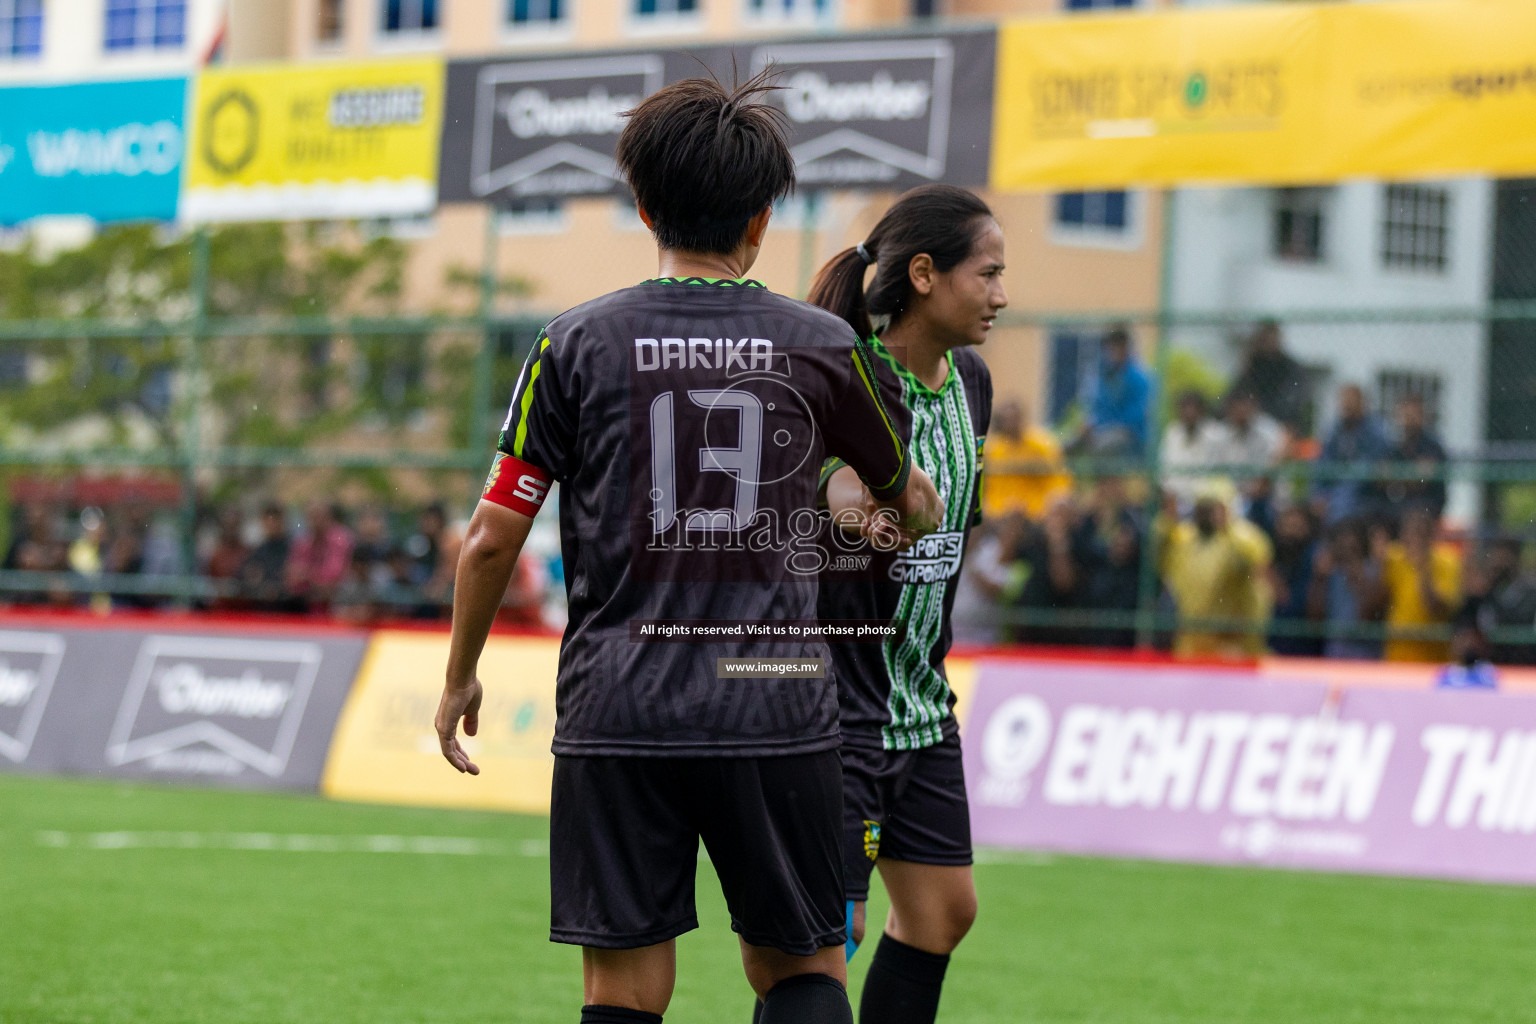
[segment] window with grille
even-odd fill
[[[1051,334],[1050,359],[1047,401],[1047,416],[1050,423],[1060,425],[1079,407],[1092,389],[1100,359],[1101,332],[1087,331],[1058,331]]]
[[[137,49],[179,47],[185,43],[186,11],[186,0],[107,0],[105,8],[104,48],[109,51],[121,51]]]
[[[440,26],[441,5],[438,0],[384,0],[382,10],[382,29],[387,34],[404,34],[436,31]]]
[[[1123,191],[1086,191],[1057,194],[1056,199],[1056,221],[1059,225],[1117,232],[1126,230],[1129,223],[1127,193]]]
[[[42,41],[43,0],[0,0],[0,58],[35,57],[41,55]]]
[[[1273,194],[1273,235],[1272,252],[1276,258],[1293,262],[1311,263],[1320,262],[1325,258],[1326,208],[1329,190],[1324,188],[1277,188]]]
[[[693,14],[698,10],[698,0],[633,0],[633,13],[638,17],[644,18],[662,16],[660,17]]]
[[[1416,398],[1422,401],[1426,415],[1426,421],[1430,430],[1437,430],[1440,422],[1443,382],[1440,375],[1421,371],[1384,369],[1379,371],[1377,380],[1378,410],[1382,418],[1389,423],[1393,421],[1399,406],[1405,399]]]
[[[547,27],[560,24],[567,14],[568,6],[567,0],[508,0],[507,20],[509,25],[515,28],[522,27]]]
[[[1386,268],[1443,272],[1448,266],[1450,194],[1446,188],[1411,185],[1393,185],[1386,188],[1385,195],[1381,251],[1383,264]]]
[[[323,43],[337,43],[342,38],[344,23],[344,0],[319,0],[317,11],[317,40]]]
[[[1058,193],[1053,199],[1052,214],[1052,240],[1058,244],[1123,249],[1137,248],[1142,241],[1141,192],[1115,190]]]
[[[815,21],[822,18],[830,11],[831,5],[830,0],[745,0],[746,13],[752,21],[775,21],[794,22]]]

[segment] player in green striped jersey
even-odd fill
[[[863,932],[863,912],[871,869],[878,867],[893,904],[864,989],[860,1012],[862,1024],[933,1024],[949,957],[976,916],[968,811],[953,700],[942,665],[952,639],[950,615],[970,527],[979,520],[982,448],[992,403],[991,374],[974,348],[985,341],[1005,302],[1003,233],[985,203],[967,190],[934,184],[909,191],[894,204],[863,243],[829,262],[813,285],[811,301],[845,318],[895,372],[903,404],[912,412],[912,461],[931,476],[947,508],[941,528],[899,555],[870,549],[867,569],[854,557],[823,574],[819,610],[822,619],[897,619],[906,625],[902,637],[877,644],[833,644],[841,721],[851,950]],[[831,511],[874,508],[867,490],[850,468],[830,459],[822,472],[826,498]],[[875,270],[867,292],[863,283],[870,264]]]

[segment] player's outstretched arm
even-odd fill
[[[465,735],[476,735],[482,688],[476,676],[477,663],[533,521],[532,517],[490,501],[481,500],[472,518],[457,563],[453,609],[451,645],[445,687],[434,722],[444,757],[459,771],[477,775],[480,769],[469,758],[456,735],[462,717]]]

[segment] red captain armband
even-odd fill
[[[505,453],[498,452],[483,490],[482,498],[530,517],[535,517],[546,497],[553,477],[546,471]]]

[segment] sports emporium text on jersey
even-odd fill
[[[934,533],[919,539],[911,548],[899,554],[888,570],[891,581],[903,583],[931,583],[954,578],[959,574],[964,548],[964,531],[955,530]]]

